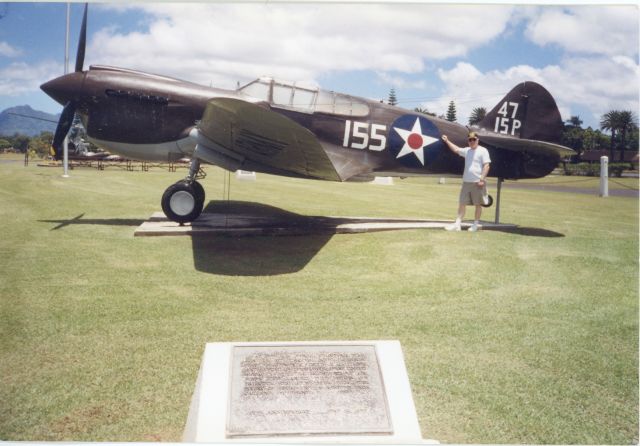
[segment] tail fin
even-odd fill
[[[542,86],[534,82],[523,82],[512,89],[486,116],[479,124],[481,128],[498,133],[505,134],[525,139],[538,140],[556,143],[560,142],[563,127],[563,123],[555,101],[549,92]]]

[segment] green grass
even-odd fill
[[[76,169],[64,180],[59,169],[0,162],[0,216],[4,224],[0,243],[0,440],[180,441],[205,342],[230,341],[398,339],[402,344],[423,436],[444,442],[495,443],[580,443],[617,444],[638,442],[638,199],[516,189],[504,188],[501,221],[521,225],[515,232],[483,231],[475,234],[419,230],[328,236],[209,238],[171,237],[133,238],[134,228],[158,208],[163,189],[186,173],[153,169],[149,172]],[[459,182],[451,180],[440,186],[435,178],[397,180],[393,187],[364,184],[343,184],[260,176],[256,183],[231,180],[231,200],[259,203],[299,214],[451,219],[455,213]],[[204,184],[209,200],[223,200],[225,179],[221,170],[209,166]],[[633,188],[638,180],[622,179]],[[484,218],[493,220],[493,209]]]

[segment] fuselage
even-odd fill
[[[381,174],[402,176],[417,175],[459,175],[463,168],[463,160],[449,151],[439,137],[446,133],[455,144],[466,146],[467,128],[441,119],[357,97],[267,80],[257,81],[239,90],[227,90],[207,87],[177,79],[120,68],[95,66],[86,71],[73,73],[53,80],[41,86],[46,93],[63,105],[71,101],[77,104],[76,112],[80,115],[90,140],[109,151],[133,159],[155,161],[173,161],[193,154],[197,141],[195,134],[208,102],[215,98],[233,98],[254,103],[285,116],[309,130],[318,140],[343,179],[358,180]],[[532,178],[546,175],[557,165],[558,159],[500,150],[488,146],[492,159],[491,176],[506,178]],[[253,163],[251,169],[271,173],[271,169]]]

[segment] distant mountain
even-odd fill
[[[29,105],[12,107],[0,112],[0,135],[12,136],[17,133],[29,136],[37,136],[43,131],[55,132],[56,124],[60,115],[55,115],[32,109]]]

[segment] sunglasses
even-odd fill
[[[469,138],[468,141],[471,142],[476,141],[479,139],[477,138]]]

